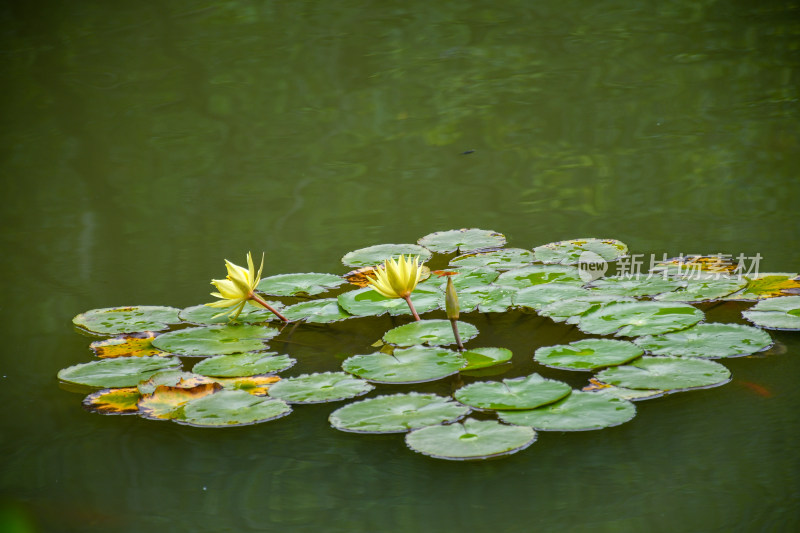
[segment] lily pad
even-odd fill
[[[488,252],[482,252],[464,255],[452,259],[450,265],[456,267],[490,267],[496,270],[507,270],[530,265],[534,262],[534,254],[530,251],[523,249],[510,248]]]
[[[225,389],[236,389],[241,390],[253,395],[261,396],[265,396],[274,384],[281,381],[280,377],[273,375],[254,375],[256,376],[226,378],[216,377],[210,379],[221,384]]]
[[[461,372],[471,371],[494,366],[510,361],[513,354],[508,348],[486,347],[478,347],[462,352],[461,355],[468,362],[467,366],[461,369]]]
[[[95,392],[85,397],[83,401],[84,408],[89,411],[101,414],[138,414],[138,401],[141,395],[136,387],[119,388],[103,389]]]
[[[596,289],[605,294],[634,297],[654,295],[676,290],[686,286],[687,282],[678,280],[668,279],[658,276],[649,277],[642,275],[635,275],[629,276],[611,276],[598,279],[589,284],[589,287]]]
[[[538,430],[553,431],[572,431],[595,430],[622,424],[632,419],[636,413],[635,407],[631,402],[608,395],[601,395],[588,392],[573,391],[570,395],[558,402],[531,410],[517,411],[497,411],[500,419],[511,424],[533,427]]]
[[[257,290],[271,296],[281,296],[314,295],[322,293],[346,283],[346,281],[340,276],[324,273],[295,273],[276,275],[264,278],[257,284]]]
[[[639,336],[651,334],[659,334],[687,328],[701,321],[704,317],[703,312],[688,304],[660,302],[633,302],[610,304],[580,318],[577,326],[586,333],[602,335],[614,334],[618,336]]]
[[[685,390],[695,388],[705,388],[724,384],[730,380],[730,371],[724,366],[718,363],[703,359],[679,357],[655,357],[645,356],[627,365],[609,368],[600,372],[597,377],[601,382],[632,389],[657,389],[666,391]]]
[[[174,413],[173,419],[181,424],[203,427],[228,427],[260,423],[276,419],[291,414],[291,407],[282,400],[272,398],[255,396],[241,390],[230,390],[226,389],[190,402],[186,404]]]
[[[796,273],[763,273],[755,277],[748,277],[748,282],[745,288],[741,291],[726,297],[725,299],[736,300],[754,301],[769,298],[796,295],[800,294],[800,276]]]
[[[331,402],[347,399],[363,395],[373,390],[374,386],[364,380],[355,378],[343,372],[324,372],[326,373],[304,374],[299,376],[284,379],[271,387],[269,391],[269,396],[281,399],[290,404],[300,403],[305,404]]]
[[[742,313],[745,318],[758,326],[770,329],[783,330],[800,330],[800,296],[785,296],[762,300],[749,310]]]
[[[637,345],[655,355],[664,355],[709,358],[723,358],[749,355],[766,349],[774,343],[769,334],[758,328],[737,324],[707,323],[696,325],[690,328],[680,331],[658,335],[641,337],[634,340]]]
[[[567,323],[574,324],[578,322],[581,316],[589,314],[607,305],[615,303],[624,303],[638,301],[633,298],[598,294],[594,294],[589,296],[582,296],[554,302],[543,307],[537,311],[540,315],[548,317],[557,322],[561,322],[566,321]]]
[[[58,378],[63,381],[87,386],[107,388],[132,387],[158,372],[170,369],[179,369],[181,365],[180,360],[174,357],[145,356],[141,357],[133,357],[106,359],[71,366],[58,371]]]
[[[456,344],[450,320],[437,320],[421,320],[393,328],[384,334],[383,339],[386,343],[402,346],[409,346],[423,344],[434,346]],[[478,335],[478,330],[474,325],[465,322],[457,321],[457,327],[463,344]]]
[[[505,379],[501,382],[478,382],[459,388],[454,395],[455,399],[461,403],[478,409],[511,410],[527,410],[558,401],[571,393],[571,386],[559,381],[546,379],[537,374],[533,374],[529,376],[511,379]]]
[[[95,309],[78,315],[73,318],[73,324],[90,332],[102,334],[117,334],[150,331],[159,331],[167,329],[172,324],[180,323],[179,310],[171,307],[157,306],[130,306],[122,307]]]
[[[328,299],[321,299],[303,302],[285,308],[282,313],[291,321],[295,321],[304,320],[309,323],[330,323],[347,319],[353,317],[341,308],[336,298],[330,298]]]
[[[688,255],[684,256],[666,259],[656,263],[650,271],[656,273],[665,273],[668,275],[676,275],[681,277],[698,279],[728,275],[732,275],[736,269],[736,264],[729,259],[722,256],[712,256]]]
[[[264,350],[267,345],[266,341],[279,333],[278,329],[266,326],[252,325],[226,325],[220,326],[193,327],[166,333],[153,339],[153,345],[163,350],[182,356],[202,357]]]
[[[633,401],[637,401],[651,399],[660,397],[664,395],[665,391],[656,389],[652,390],[648,389],[630,389],[607,384],[601,382],[594,378],[590,378],[590,384],[582,389],[582,391],[613,396],[624,400]]]
[[[515,290],[510,288],[489,285],[482,287],[475,287],[458,291],[459,305],[461,312],[469,312],[477,309],[483,313],[498,312],[496,313],[505,312],[512,304],[512,300]]]
[[[454,374],[466,365],[467,361],[457,353],[447,349],[434,347],[414,346],[404,349],[395,349],[392,355],[378,352],[368,355],[356,355],[345,360],[342,366],[345,371],[376,383],[417,383],[436,380]]]
[[[142,395],[138,403],[138,408],[141,415],[146,418],[157,419],[171,419],[178,408],[190,401],[215,393],[223,388],[219,383],[206,383],[188,387],[159,385],[153,393]]]
[[[402,433],[414,429],[458,420],[470,412],[470,408],[444,397],[433,394],[424,394],[414,392],[410,393],[380,396],[348,404],[331,413],[329,420],[334,428],[344,431],[362,433]]]
[[[506,242],[506,238],[501,234],[491,230],[474,229],[462,229],[437,232],[426,235],[418,240],[418,244],[438,253],[448,253],[458,251],[465,253],[491,248],[498,248],[504,246]]]
[[[545,366],[569,370],[592,370],[605,367],[623,364],[643,355],[643,349],[628,341],[605,339],[584,339],[569,344],[543,347],[536,350],[534,359]]]
[[[536,440],[536,432],[530,427],[504,425],[494,420],[477,420],[468,418],[463,421],[447,425],[439,425],[426,427],[409,432],[405,439],[407,444],[412,450],[434,458],[450,460],[476,460],[513,454],[526,448]]]
[[[513,297],[513,302],[516,306],[532,308],[537,310],[556,301],[559,301],[593,295],[590,291],[574,284],[562,283],[544,283],[546,284],[537,285],[520,290],[515,293]]]
[[[701,279],[693,278],[681,278],[686,284],[686,286],[675,291],[657,295],[654,299],[660,301],[698,302],[715,300],[731,294],[743,288],[747,284],[746,280],[742,279],[726,277],[710,278]]]
[[[494,269],[486,267],[459,267],[448,270],[456,273],[452,278],[454,288],[458,291],[479,287],[484,287],[490,284],[499,276],[499,272]],[[433,275],[428,283],[435,285],[438,290],[444,290],[446,286],[446,279]]]
[[[287,355],[279,355],[275,352],[261,352],[257,353],[245,353],[215,356],[198,362],[193,369],[193,373],[211,377],[244,377],[279,372],[294,365],[297,361]]]
[[[422,246],[411,244],[383,244],[360,249],[347,253],[342,259],[342,263],[350,267],[366,267],[376,265],[382,263],[387,259],[393,258],[397,259],[400,255],[409,256],[418,256],[420,264],[429,260],[432,255],[431,251]]]
[[[618,240],[608,239],[586,238],[555,242],[536,247],[534,251],[536,260],[545,263],[552,264],[575,265],[581,262],[581,255],[590,252],[595,260],[601,259],[607,262],[611,262],[627,255],[628,251],[628,246]]]
[[[370,287],[347,292],[338,296],[339,305],[349,314],[359,316],[377,316],[388,313],[394,316],[401,315],[410,315],[411,311],[403,298],[390,299],[385,297]],[[440,308],[443,300],[443,294],[439,292],[430,292],[417,290],[411,293],[411,299],[419,315]]]
[[[551,265],[533,265],[507,271],[501,274],[494,283],[497,285],[510,287],[521,289],[541,284],[555,282],[572,282],[577,285],[582,285],[583,282],[580,276],[580,272],[577,268],[569,266]]]
[[[211,383],[212,379],[189,372],[186,372],[179,369],[172,369],[161,371],[154,374],[145,380],[139,382],[137,386],[139,393],[144,395],[151,394],[160,386],[179,387],[187,388],[202,384]]]
[[[169,354],[152,346],[151,341],[157,334],[148,331],[144,332],[128,334],[106,339],[95,341],[90,344],[90,348],[98,358],[137,357],[157,355],[161,355],[165,356]]]
[[[180,318],[185,321],[193,324],[202,325],[229,324],[229,316],[218,316],[214,318],[215,315],[219,315],[222,310],[218,308],[210,307],[202,304],[185,308],[180,311]],[[262,323],[274,320],[280,320],[275,314],[264,308],[248,302],[239,315],[236,320],[237,323],[248,324],[253,324]],[[283,303],[275,301],[266,301],[276,310],[281,311],[284,307]]]

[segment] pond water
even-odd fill
[[[529,248],[552,241],[591,236],[621,239],[637,254],[761,254],[760,271],[797,272],[800,267],[800,180],[800,8],[788,2],[669,1],[341,2],[148,1],[8,2],[0,10],[0,62],[4,83],[2,145],[3,350],[1,360],[0,523],[7,531],[343,531],[593,531],[796,531],[800,526],[799,410],[800,334],[773,333],[780,347],[764,356],[724,361],[734,377],[726,386],[640,402],[635,420],[600,432],[543,433],[529,449],[505,459],[468,464],[431,460],[406,449],[401,437],[345,434],[330,428],[326,417],[337,405],[298,406],[291,416],[271,423],[224,430],[199,429],[130,417],[98,416],[81,409],[82,396],[58,386],[57,370],[90,359],[89,338],[74,332],[70,319],[87,309],[126,305],[188,306],[209,301],[209,279],[223,275],[223,257],[241,264],[247,251],[266,252],[266,272],[347,272],[339,260],[346,252],[372,244],[412,242],[433,231],[473,226],[503,232],[513,247]],[[386,329],[407,319],[382,317],[326,327],[300,325],[284,350],[300,361],[290,374],[338,369],[344,356],[366,351]],[[513,377],[538,369],[531,358],[536,347],[582,338],[581,334],[532,315],[464,315],[481,329],[481,344],[507,346],[514,351]],[[740,307],[715,309],[715,321],[740,321]],[[425,388],[448,395],[454,382],[445,380]],[[586,376],[550,371],[578,387]]]

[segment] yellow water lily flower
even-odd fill
[[[233,309],[214,316],[214,318],[228,314],[233,321],[237,318],[248,301],[253,301],[271,311],[283,321],[288,322],[286,318],[256,294],[255,290],[259,282],[263,268],[264,258],[263,253],[260,267],[256,274],[251,253],[248,251],[247,258],[248,268],[241,267],[225,259],[228,274],[224,280],[213,279],[211,283],[219,290],[210,294],[222,300],[204,304],[208,307],[227,308],[232,307]]]
[[[419,264],[419,255],[412,258],[401,255],[398,260],[391,258],[384,261],[383,268],[377,268],[373,274],[377,277],[368,279],[368,283],[379,293],[388,298],[402,298],[406,300],[416,320],[420,319],[411,301],[410,296],[420,280],[422,268]]]

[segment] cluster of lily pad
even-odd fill
[[[201,427],[228,427],[269,421],[288,415],[296,404],[345,401],[367,394],[386,384],[409,385],[469,374],[488,367],[511,366],[512,354],[507,348],[480,346],[472,342],[479,330],[467,321],[428,319],[409,322],[385,332],[378,343],[344,360],[341,371],[278,377],[296,362],[291,356],[270,351],[270,341],[281,334],[284,321],[326,324],[367,316],[411,314],[410,305],[398,298],[388,298],[366,284],[380,262],[403,255],[448,265],[462,312],[500,313],[521,308],[576,327],[588,337],[568,344],[538,348],[532,356],[545,373],[550,368],[594,373],[583,391],[536,373],[515,378],[472,382],[457,389],[450,397],[418,392],[376,395],[346,404],[330,413],[329,422],[338,430],[361,433],[405,433],[409,448],[432,457],[460,460],[494,457],[520,451],[535,442],[537,431],[593,430],[622,424],[636,416],[633,402],[674,392],[722,385],[730,380],[730,371],[714,359],[749,355],[769,348],[774,343],[765,329],[800,330],[800,286],[797,274],[781,273],[745,277],[732,275],[735,266],[719,258],[695,256],[664,261],[644,275],[609,276],[589,281],[578,266],[585,254],[610,264],[627,256],[628,246],[614,239],[579,239],[551,243],[531,249],[507,248],[505,236],[489,230],[465,229],[432,233],[411,244],[383,244],[347,253],[341,262],[355,270],[343,275],[311,273],[285,274],[244,280],[244,286],[263,306],[237,301],[235,323],[204,304],[181,309],[155,305],[96,309],[76,316],[72,321],[82,332],[101,337],[89,346],[99,360],[64,368],[57,376],[64,382],[94,390],[82,402],[87,410],[108,414],[132,414]],[[704,322],[705,314],[692,303],[728,300],[759,301],[742,315],[755,326]],[[420,315],[445,308],[445,280],[432,276],[416,284],[409,298]],[[455,329],[468,347],[456,350]],[[199,357],[189,372],[182,366]]]

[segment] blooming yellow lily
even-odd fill
[[[288,322],[286,318],[255,293],[263,268],[264,254],[257,274],[255,270],[250,251],[247,256],[248,269],[234,264],[225,259],[228,274],[224,280],[214,280],[210,282],[219,290],[210,294],[222,300],[204,304],[209,307],[222,308],[234,307],[230,310],[214,316],[214,318],[228,314],[233,321],[237,318],[248,301],[253,301],[269,310],[283,321]]]
[[[384,261],[383,268],[377,268],[374,272],[375,278],[368,279],[368,283],[380,294],[388,298],[403,298],[407,303],[415,319],[419,321],[420,319],[411,301],[410,296],[420,280],[422,268],[419,264],[419,256],[405,258],[402,254],[398,260],[391,258]]]

